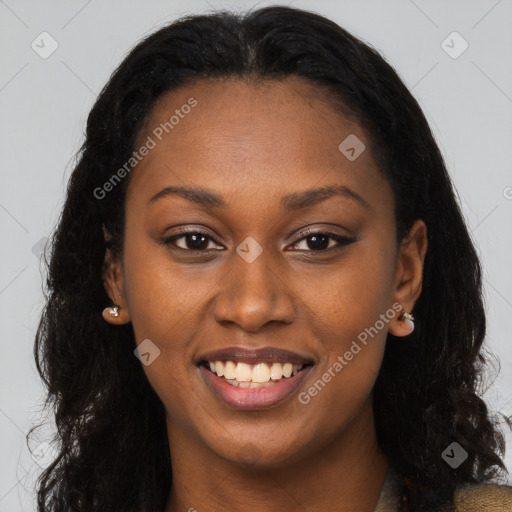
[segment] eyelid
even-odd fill
[[[310,235],[319,234],[325,234],[331,236],[336,236],[348,239],[355,239],[355,236],[351,234],[344,235],[344,234],[334,232],[329,228],[321,228],[307,228],[299,234],[300,238],[296,241],[300,241],[304,238]]]

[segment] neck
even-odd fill
[[[227,510],[238,512],[249,510],[256,512],[274,512],[292,509],[296,510],[344,512],[374,512],[384,481],[388,465],[387,460],[378,447],[375,434],[371,399],[363,408],[360,415],[342,432],[320,450],[291,465],[263,469],[256,465],[249,467],[225,459],[210,450],[188,431],[180,429],[179,425],[168,420],[168,428],[173,478],[172,487],[165,512],[202,511],[219,512]]]

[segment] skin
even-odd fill
[[[371,401],[373,387],[381,364],[388,331],[400,337],[410,333],[410,326],[396,316],[305,406],[296,396],[306,390],[348,350],[353,340],[397,302],[410,312],[421,292],[424,258],[427,247],[425,223],[416,220],[407,240],[396,248],[393,191],[373,160],[369,140],[359,125],[340,114],[319,90],[299,78],[256,84],[234,79],[201,81],[165,94],[156,104],[139,142],[143,144],[150,132],[192,97],[199,103],[133,170],[127,192],[125,240],[121,259],[106,255],[105,288],[120,310],[117,319],[104,312],[105,320],[118,325],[132,321],[137,344],[148,338],[161,350],[160,356],[142,369],[165,406],[174,482],[165,511],[241,511],[274,512],[284,510],[373,512],[389,465],[377,445]],[[272,346],[289,349],[312,358],[316,364],[298,391],[278,407],[253,411],[239,411],[216,398],[203,381],[195,362],[203,352],[233,345]],[[303,209],[287,212],[279,202],[283,195],[326,185],[344,185],[364,198],[369,207],[339,194]],[[227,208],[204,208],[175,195],[147,202],[165,186],[204,186],[224,196]],[[180,247],[162,244],[162,239],[177,233],[176,226],[205,231],[210,238],[210,256],[192,255],[193,241],[184,236],[174,242]],[[303,233],[305,229],[356,237],[355,242],[330,251],[319,249]],[[367,148],[355,161],[349,161],[337,147],[350,134],[355,134]],[[250,235],[264,250],[250,265],[235,250]],[[329,247],[339,246],[335,239],[329,239]]]

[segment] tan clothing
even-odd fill
[[[464,484],[456,488],[454,495],[454,506],[453,510],[456,512],[512,512],[512,487],[506,485],[488,484]],[[402,490],[402,480],[399,474],[390,466],[374,512],[397,512],[399,509],[399,502]]]
[[[503,485],[489,484],[477,484],[468,486],[456,490],[455,497],[456,508],[457,512],[512,512],[512,487]]]

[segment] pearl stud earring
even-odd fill
[[[110,308],[109,307],[109,312],[110,316],[115,317],[119,317],[119,306],[114,306]]]
[[[400,322],[404,322],[409,326],[410,330],[409,334],[413,332],[415,326],[414,321],[414,317],[411,313],[407,313],[404,309],[398,319]]]

